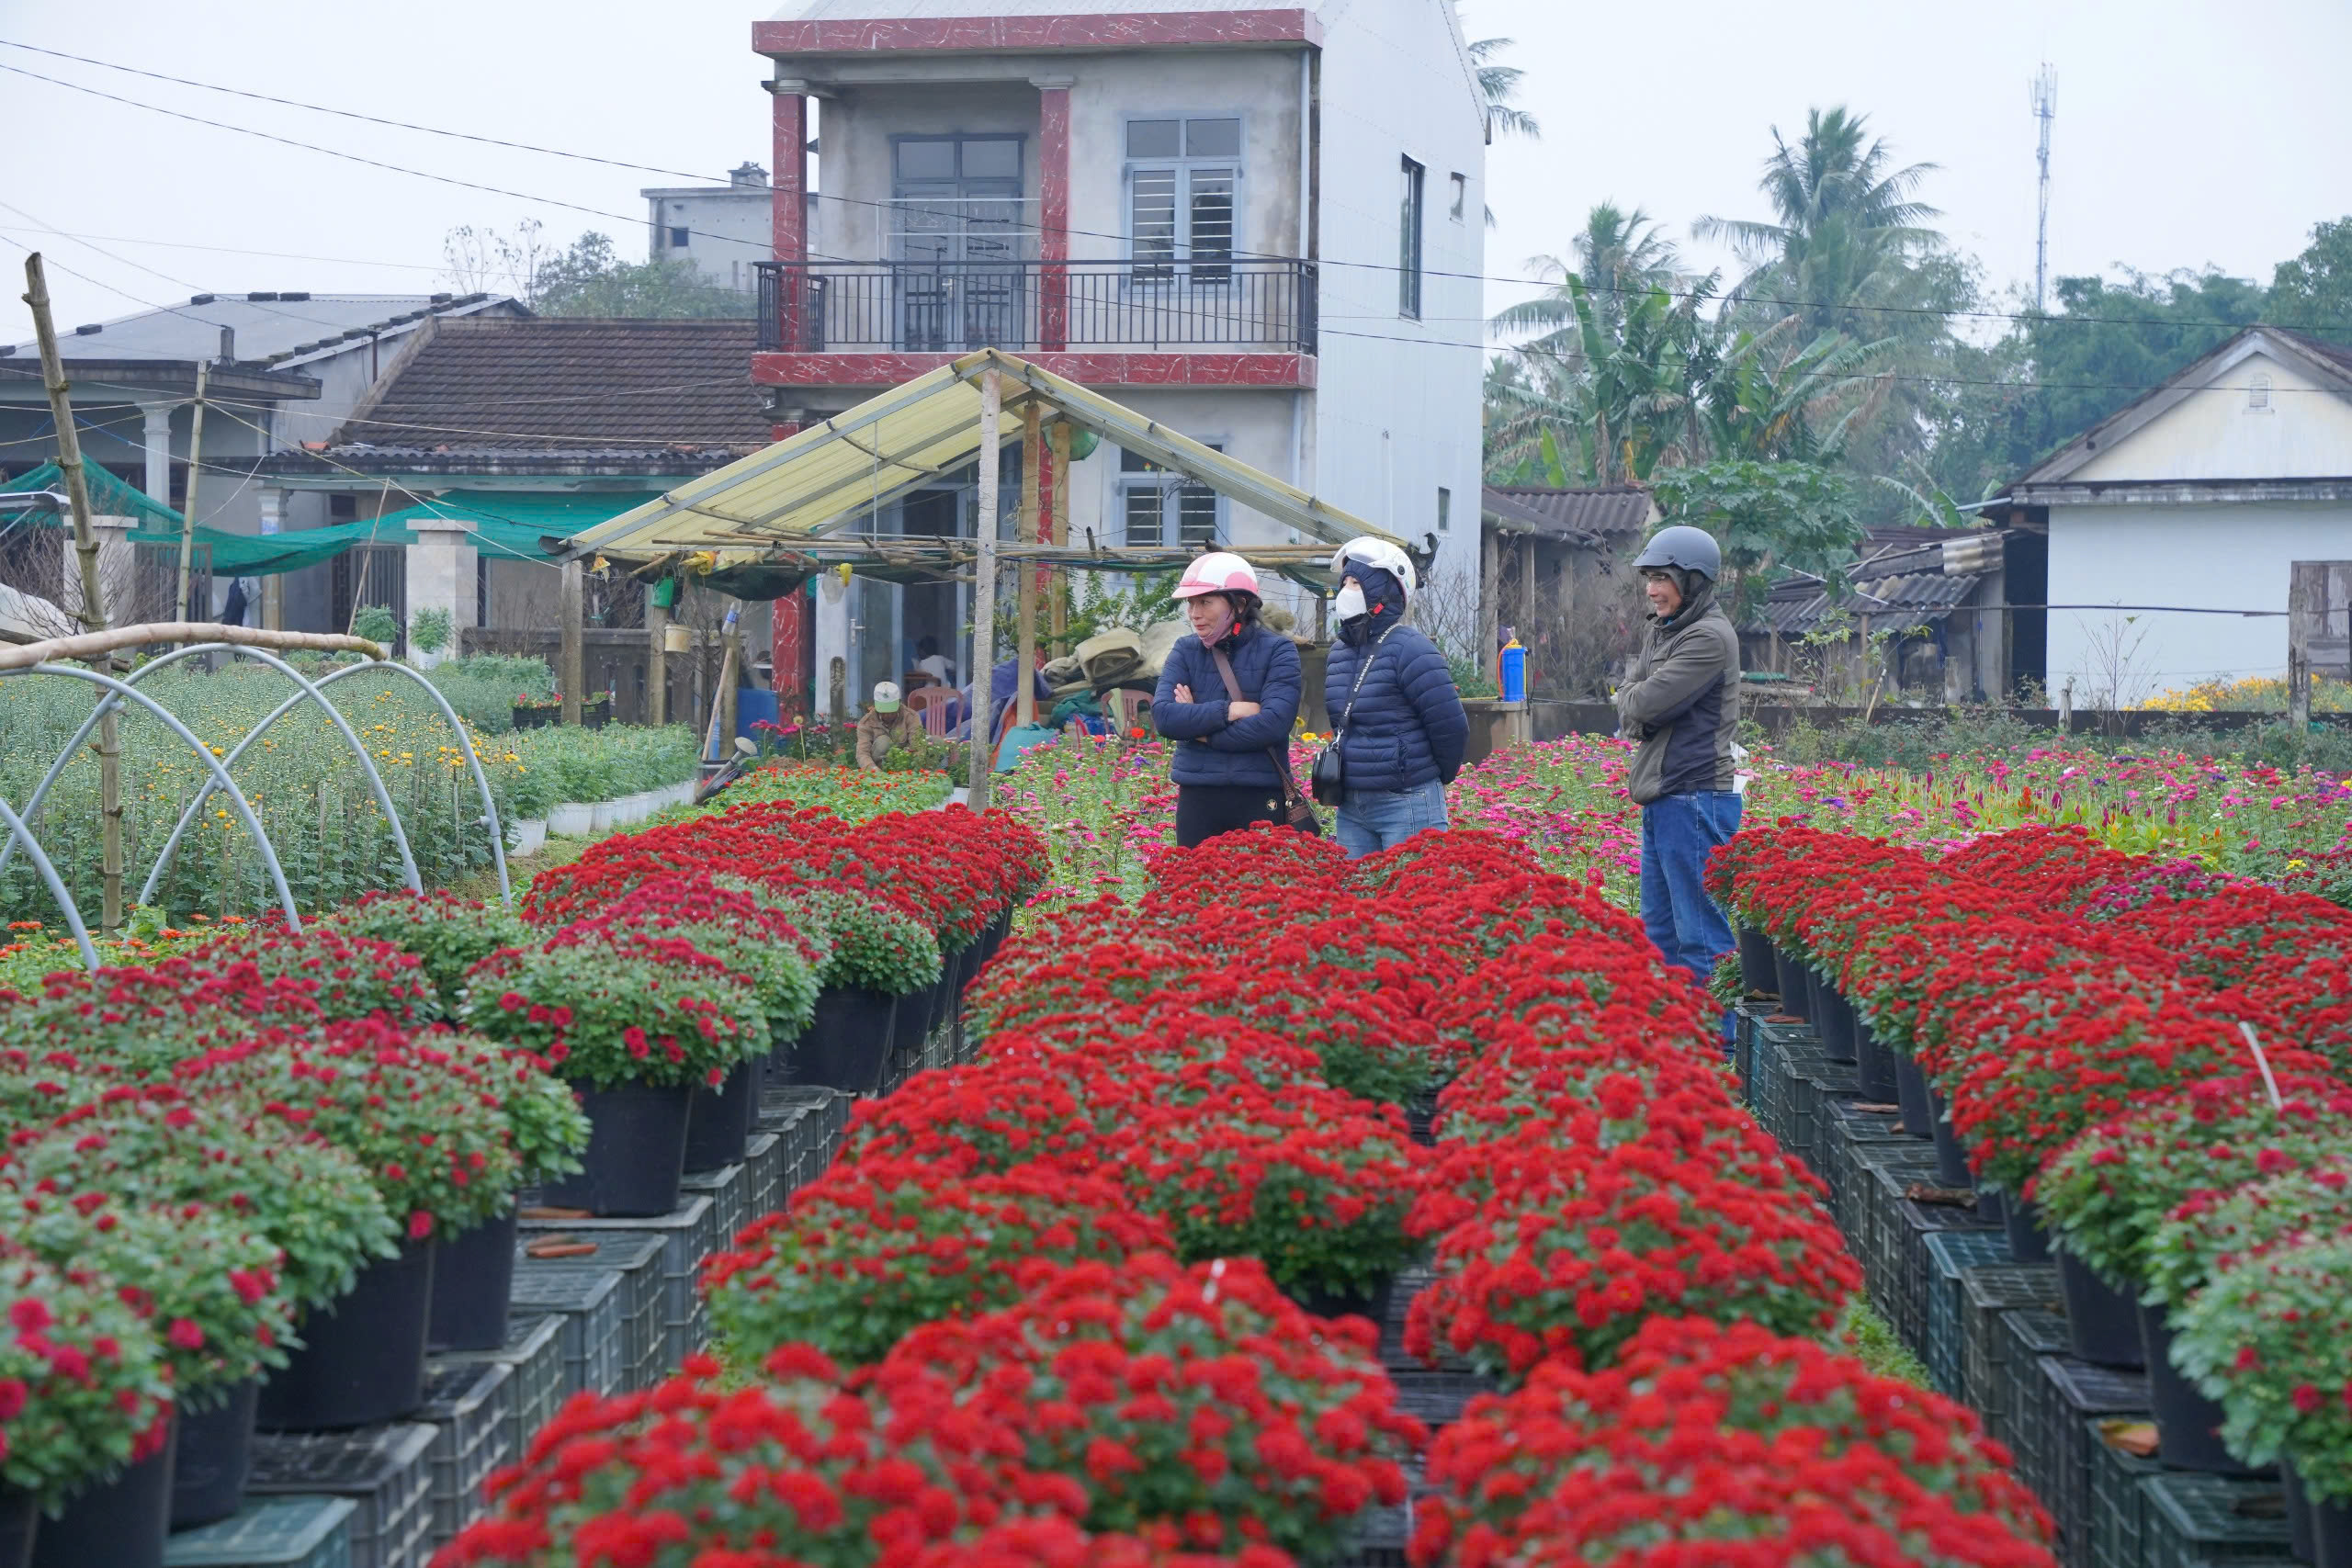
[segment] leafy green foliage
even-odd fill
[[[432,606],[419,611],[410,618],[409,634],[411,646],[418,651],[428,654],[436,653],[449,645],[452,635],[452,618],[447,607]]]
[[[2310,245],[2296,257],[2278,265],[2274,275],[2265,319],[2339,344],[2352,344],[2352,216],[2314,225]]]
[[[621,260],[610,237],[591,231],[540,267],[531,305],[539,315],[556,317],[688,319],[746,317],[755,314],[756,296],[707,282],[691,263],[653,260],[636,264]]]
[[[1667,523],[1696,525],[1713,534],[1722,547],[1727,583],[1736,601],[1744,605],[1758,598],[1780,569],[1793,569],[1839,581],[1862,536],[1849,482],[1841,473],[1809,463],[1736,459],[1666,470],[1656,476],[1653,487]]]

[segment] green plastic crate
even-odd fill
[[[356,1507],[347,1519],[351,1568],[425,1568],[430,1552],[431,1515],[427,1456],[435,1434],[430,1426],[406,1423],[332,1433],[257,1433],[254,1440],[254,1464],[247,1490],[249,1498],[337,1496],[350,1500]]]
[[[2088,1424],[2086,1447],[2091,1458],[2090,1483],[2089,1561],[2093,1568],[2142,1568],[2146,1548],[2144,1479],[2164,1472],[2158,1461],[2128,1453],[2110,1441],[2110,1427],[2122,1418],[2092,1419]]]
[[[2198,1564],[2252,1562],[2289,1555],[2290,1533],[2278,1481],[2245,1480],[2181,1472],[2166,1472],[2143,1480],[2144,1562],[2151,1568],[2194,1568]]]
[[[2010,1264],[2012,1255],[2001,1232],[1986,1230],[1950,1229],[1926,1236],[1925,1245],[1930,1271],[1927,1280],[1924,1362],[1938,1391],[1951,1398],[1962,1397],[1963,1382],[1964,1275],[1976,1269]]]
[[[349,1499],[331,1496],[288,1496],[252,1500],[228,1519],[171,1534],[164,1556],[164,1568],[352,1568],[350,1521],[358,1506]]]
[[[559,1314],[510,1316],[508,1336],[503,1345],[492,1350],[445,1352],[428,1359],[428,1376],[447,1368],[495,1364],[508,1367],[511,1374],[505,1384],[503,1450],[518,1460],[526,1450],[531,1438],[551,1419],[568,1393],[563,1339],[565,1319]]]
[[[594,1255],[577,1258],[540,1259],[526,1258],[517,1269],[518,1287],[525,1272],[595,1278],[608,1272],[618,1273],[617,1307],[621,1323],[619,1382],[616,1392],[634,1392],[662,1382],[673,1366],[666,1324],[666,1290],[662,1267],[665,1246],[662,1236],[635,1231],[601,1230],[582,1233],[582,1239],[596,1244]]]
[[[517,1266],[510,1305],[510,1322],[534,1321],[551,1314],[559,1323],[558,1341],[563,1373],[564,1396],[584,1392],[602,1396],[622,1392],[628,1367],[624,1346],[625,1322],[623,1280],[617,1269],[566,1269],[528,1258]]]
[[[439,1548],[482,1514],[487,1503],[485,1489],[489,1475],[520,1457],[510,1445],[513,1368],[502,1362],[487,1362],[445,1368],[428,1375],[425,1401],[415,1418],[433,1427],[436,1436],[428,1455],[433,1545]]]
[[[650,1349],[633,1348],[631,1365],[640,1367],[639,1375],[655,1367],[651,1381],[657,1382],[707,1339],[701,1295],[694,1287],[703,1260],[722,1246],[716,1200],[708,1192],[687,1192],[671,1214],[653,1218],[522,1221],[526,1241],[536,1235],[563,1235],[599,1244],[594,1262],[631,1271],[637,1255],[620,1244],[649,1239],[658,1243],[656,1272],[660,1295],[660,1344]],[[634,1296],[629,1313],[637,1311]]]
[[[2030,1308],[2054,1313],[2059,1298],[2054,1266],[2006,1264],[1967,1269],[1962,1279],[1962,1398],[1984,1418],[1987,1430],[2005,1442],[2009,1441],[2002,1423],[2010,1407],[2011,1389],[2007,1362],[2013,1340],[2003,1319],[2013,1311]],[[2059,1322],[2058,1337],[2047,1349],[2064,1347],[2064,1321]]]
[[[2031,1432],[2027,1444],[2035,1467],[2033,1474],[2019,1473],[2041,1498],[2057,1524],[2064,1560],[2078,1568],[2088,1568],[2090,1558],[2091,1417],[2146,1415],[2151,1405],[2145,1375],[2124,1372],[2060,1355],[2039,1357]]]
[[[749,1221],[752,1173],[747,1143],[747,1159],[714,1170],[686,1173],[682,1179],[682,1202],[698,1195],[711,1200],[713,1227],[720,1247],[728,1247]],[[760,1134],[772,1139],[775,1134]]]

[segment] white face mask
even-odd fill
[[[1334,600],[1334,610],[1342,622],[1363,617],[1366,613],[1368,608],[1364,595],[1360,586],[1341,586]]]

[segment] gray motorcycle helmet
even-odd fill
[[[1650,539],[1634,564],[1637,570],[1669,569],[1699,575],[1713,582],[1720,576],[1721,550],[1714,537],[1703,529],[1689,525],[1674,525],[1663,529]]]

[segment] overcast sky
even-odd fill
[[[1924,192],[1997,288],[2031,280],[2035,190],[2028,83],[2043,59],[2059,73],[2051,240],[2052,276],[2127,264],[2154,271],[2210,263],[2264,280],[2318,220],[2352,214],[2352,98],[2341,87],[2352,44],[2348,0],[2278,0],[2257,7],[2200,0],[1716,3],[1661,9],[1554,0],[1470,0],[1470,32],[1510,35],[1544,139],[1493,149],[1487,272],[1514,276],[1532,254],[1564,251],[1585,209],[1603,197],[1645,208],[1680,238],[1695,215],[1765,216],[1754,185],[1774,124],[1793,136],[1810,107],[1843,103],[1868,114],[1901,160],[1940,164]],[[202,291],[439,288],[443,233],[458,223],[503,227],[532,215],[559,241],[597,227],[643,254],[641,187],[669,177],[471,144],[254,102],[0,47],[0,62],[129,97],[538,198],[460,188],[181,120],[4,73],[11,125],[0,146],[0,237],[47,250],[62,328]],[[356,4],[348,0],[0,0],[0,38],[230,86],[707,175],[770,153],[763,64],[747,47],[756,6],[721,0]],[[3,340],[31,335],[13,282]],[[1490,306],[1523,293],[1492,284]]]

